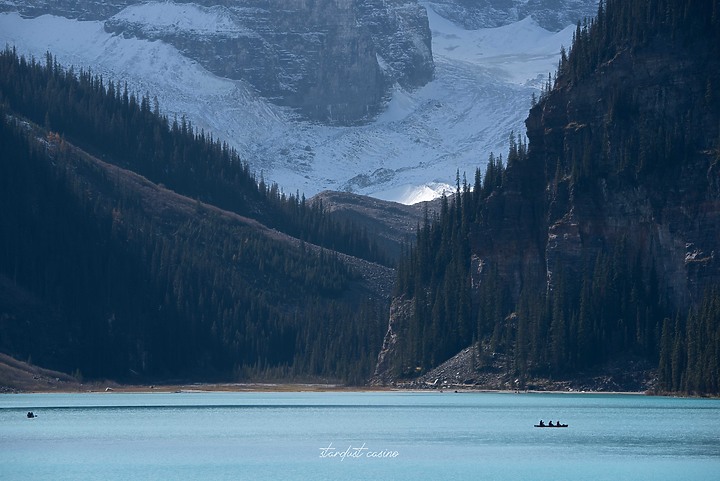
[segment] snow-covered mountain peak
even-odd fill
[[[510,132],[522,132],[531,98],[557,64],[561,45],[569,46],[573,28],[553,32],[542,29],[532,17],[496,28],[467,30],[427,9],[435,68],[433,80],[421,87],[407,88],[395,82],[380,114],[362,126],[328,126],[300,119],[293,110],[269,102],[244,80],[225,78],[214,73],[167,42],[116,34],[102,21],[82,21],[49,15],[25,19],[15,12],[0,14],[0,42],[14,44],[20,52],[41,58],[50,50],[61,64],[88,68],[104,77],[127,82],[132,91],[156,94],[162,107],[170,117],[185,115],[193,124],[234,145],[266,180],[275,181],[287,192],[303,191],[307,197],[324,190],[344,190],[406,203],[429,199],[454,185],[457,171],[471,179],[476,167],[484,165],[490,152],[505,153]],[[241,22],[231,16],[225,17],[221,8],[177,3],[160,19],[165,3],[154,1],[140,6],[133,4],[114,13],[115,19],[188,31],[211,29],[216,23],[227,31],[241,32]]]

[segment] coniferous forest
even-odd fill
[[[329,220],[321,206],[312,206],[296,195],[287,196],[257,180],[235,152],[183,121],[169,123],[145,97],[139,100],[125,90],[86,73],[62,69],[49,54],[44,64],[28,61],[7,48],[0,57],[0,145],[0,276],[1,290],[0,348],[18,358],[89,378],[108,377],[121,380],[184,378],[255,379],[333,379],[360,384],[372,371],[386,320],[386,302],[331,248],[376,260],[383,259],[362,231]]]
[[[83,70],[63,69],[49,52],[43,62],[19,58],[15,51],[6,48],[0,57],[0,100],[7,108],[57,134],[103,160],[138,173],[181,194],[257,220],[288,235],[343,253],[385,264],[389,262],[386,257],[368,237],[366,233],[349,223],[340,223],[325,215],[322,204],[308,204],[300,193],[285,194],[277,184],[267,185],[263,179],[258,179],[234,149],[203,131],[198,131],[184,118],[171,120],[160,114],[160,104],[148,94],[140,97],[128,92],[127,85],[105,81],[102,77]]]
[[[331,219],[322,206],[259,180],[235,150],[182,119],[167,119],[149,93],[139,96],[90,72],[59,66],[50,53],[40,63],[6,48],[0,61],[0,350],[21,359],[90,378],[108,377],[128,381],[171,379],[331,379],[363,384],[374,372],[387,327],[388,303],[384,293],[358,271],[359,264],[383,277],[391,273],[388,259],[364,230]],[[405,249],[398,265],[393,302],[412,307],[390,322],[397,341],[388,356],[392,379],[409,379],[427,372],[469,346],[476,350],[477,370],[499,368],[522,387],[529,378],[564,378],[626,360],[641,360],[657,369],[657,391],[720,393],[720,266],[715,259],[720,231],[720,0],[606,0],[599,5],[597,18],[577,24],[573,42],[528,114],[527,136],[510,134],[508,154],[491,157],[469,182],[458,172],[455,193],[441,199],[438,212],[426,212],[414,245]]]
[[[720,393],[720,318],[717,271],[713,268],[719,229],[713,208],[717,209],[720,151],[720,8],[715,0],[656,0],[632,2],[610,0],[600,3],[597,18],[578,24],[569,53],[563,50],[558,68],[533,106],[527,122],[529,145],[511,136],[507,159],[491,156],[484,174],[478,169],[472,186],[458,178],[456,194],[443,199],[440,213],[419,227],[416,244],[399,263],[396,301],[410,302],[412,314],[396,319],[397,350],[392,367],[394,377],[411,378],[433,368],[470,345],[477,351],[478,371],[501,360],[503,370],[522,387],[529,377],[560,378],[605,365],[614,359],[640,359],[658,367],[658,391]],[[683,282],[699,268],[708,274],[691,283],[698,293],[688,296],[670,268],[657,231],[672,223],[687,227],[708,249],[704,256],[690,250],[679,263],[686,271]],[[655,72],[639,81],[631,73],[637,65]],[[631,219],[626,212],[642,213],[643,221]],[[664,58],[674,65],[663,73]],[[644,215],[636,204],[647,206]]]

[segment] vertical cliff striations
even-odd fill
[[[386,381],[388,365],[404,376],[429,370],[471,344],[491,357],[480,361],[520,380],[533,375],[567,376],[630,355],[654,363],[667,356],[659,344],[664,320],[698,307],[720,281],[720,18],[717,0],[699,0],[690,3],[658,0],[647,2],[608,2],[600,5],[597,19],[577,28],[571,52],[563,53],[556,79],[549,80],[540,100],[532,107],[526,121],[528,145],[513,145],[505,169],[474,185],[476,193],[460,187],[449,208],[424,239],[421,232],[415,252],[400,271],[398,300],[413,297],[415,309],[394,310],[391,314],[392,341],[383,351],[376,375]],[[461,244],[465,235],[471,252],[465,270],[429,267],[426,253],[435,252],[435,258]],[[465,300],[446,287],[454,282],[466,282],[470,300]],[[684,327],[675,328],[675,339],[684,344]],[[439,341],[427,341],[428,332],[444,333]],[[712,366],[712,353],[708,350],[703,361]]]
[[[720,192],[717,187],[719,179],[720,100],[714,92],[720,85],[720,62],[716,47],[707,47],[707,40],[679,29],[670,39],[671,30],[663,25],[649,30],[642,42],[619,42],[604,51],[607,58],[597,57],[597,67],[587,74],[581,73],[579,56],[595,56],[591,47],[579,46],[572,59],[561,66],[556,85],[531,112],[526,122],[529,148],[526,164],[521,170],[530,172],[542,165],[543,209],[539,235],[547,233],[544,253],[549,289],[553,281],[552,266],[563,265],[579,278],[586,262],[617,243],[626,242],[629,250],[642,257],[647,269],[645,277],[653,267],[659,277],[660,289],[674,309],[685,310],[699,300],[711,284],[720,280],[720,266],[716,251],[720,245]],[[592,30],[588,34],[577,33],[589,43]],[[595,32],[604,28],[600,20]]]
[[[377,1],[373,0],[239,0],[151,1],[121,0],[102,2],[97,0],[48,2],[43,0],[17,0],[0,6],[0,11],[16,10],[27,17],[49,14],[84,20],[103,21],[105,30],[115,34],[141,39],[166,42],[216,75],[235,80],[245,80],[262,95],[281,105],[292,107],[303,117],[331,124],[354,124],[369,120],[382,109],[395,82],[409,89],[421,86],[432,79],[434,67],[431,49],[431,37],[425,9],[412,0]]]

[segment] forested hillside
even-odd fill
[[[141,97],[129,92],[126,85],[110,82],[87,71],[62,68],[48,52],[43,62],[18,57],[15,51],[6,47],[0,56],[0,102],[13,111],[50,130],[108,162],[134,171],[179,193],[252,218],[297,238],[361,258],[387,263],[386,257],[366,233],[350,224],[333,221],[325,214],[321,203],[308,205],[301,193],[283,193],[277,184],[268,185],[262,178],[258,179],[234,149],[203,131],[196,131],[185,118],[171,120],[161,114],[158,102],[147,93]]]
[[[283,196],[276,187],[259,183],[231,149],[181,121],[169,124],[145,98],[139,99],[82,71],[78,76],[57,66],[49,55],[44,66],[24,59],[7,49],[0,58],[0,286],[0,350],[21,359],[88,378],[109,377],[121,380],[160,380],[169,378],[268,379],[331,379],[360,383],[370,374],[380,345],[387,308],[386,296],[364,277],[386,278],[392,270],[370,262],[351,259],[310,243],[314,239],[324,239],[326,245],[378,257],[360,231],[329,221],[322,208],[307,205],[297,195]],[[268,227],[254,219],[269,221]]]
[[[718,0],[647,0],[631,2],[612,0],[600,4],[597,19],[578,25],[570,52],[563,52],[559,67],[526,120],[528,145],[514,138],[506,160],[491,158],[486,173],[477,172],[473,188],[458,181],[457,193],[445,201],[440,216],[426,221],[418,233],[416,246],[401,262],[393,313],[376,375],[378,379],[410,378],[428,371],[466,347],[475,346],[475,371],[499,367],[516,388],[537,377],[570,378],[585,369],[599,369],[617,359],[640,359],[659,366],[657,390],[716,393],[720,391],[720,313],[717,309],[720,266],[715,256],[720,242],[720,12]]]

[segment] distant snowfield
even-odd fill
[[[574,26],[554,34],[542,29],[529,18],[501,28],[468,31],[456,26],[428,9],[436,68],[434,81],[410,93],[397,86],[385,112],[367,125],[355,127],[331,127],[300,120],[289,109],[278,107],[262,99],[244,82],[219,78],[163,42],[128,39],[105,32],[102,22],[83,22],[50,15],[26,20],[14,13],[0,14],[0,43],[15,45],[20,53],[42,59],[48,50],[64,65],[89,69],[108,78],[128,83],[130,89],[140,94],[157,95],[163,111],[171,117],[185,115],[195,126],[231,143],[264,179],[277,182],[285,192],[303,192],[308,197],[326,189],[344,190],[409,204],[433,198],[454,184],[457,170],[472,180],[476,167],[484,167],[490,152],[506,154],[510,131],[523,132],[531,97],[557,65],[561,45],[569,46]],[[162,28],[175,24],[184,29],[236,28],[224,21],[218,11],[185,4],[160,21]],[[117,15],[138,22],[154,22],[158,14],[158,2],[128,8]]]
[[[225,8],[218,6],[209,8],[193,4],[177,4],[169,2],[147,2],[149,3],[128,6],[111,19],[134,24],[147,30],[159,32],[171,31],[176,32],[188,32],[211,35],[215,33],[230,34],[249,34],[249,33],[229,19],[229,11]]]

